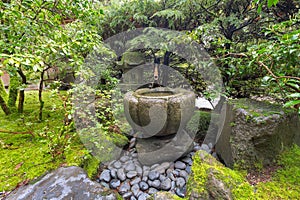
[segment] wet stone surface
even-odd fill
[[[133,138],[130,144],[130,150],[124,152],[124,154],[118,159],[106,164],[105,169],[102,169],[97,180],[103,186],[108,188],[117,190],[124,199],[139,200],[146,200],[149,196],[161,191],[167,191],[177,195],[180,197],[185,197],[186,191],[186,186],[190,172],[191,174],[191,166],[193,162],[192,157],[196,151],[201,150],[207,151],[208,153],[212,153],[213,146],[204,144],[200,145],[195,142],[194,149],[189,154],[173,162],[164,162],[147,166],[141,164],[138,160],[138,158],[134,143],[137,139]]]

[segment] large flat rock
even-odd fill
[[[300,145],[300,125],[299,116],[296,110],[290,109],[284,109],[279,105],[247,99],[241,99],[239,100],[232,100],[227,103],[225,122],[224,126],[217,140],[216,147],[216,151],[218,155],[224,162],[227,166],[231,167],[235,164],[243,168],[249,168],[254,166],[270,164],[283,149],[294,144]]]
[[[34,184],[30,185],[23,186],[12,192],[5,200],[68,200],[117,200],[117,195],[111,191],[109,191],[99,184],[99,183],[91,181],[83,169],[78,167],[72,166],[73,167],[60,168],[46,175],[41,179]]]

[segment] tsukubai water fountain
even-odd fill
[[[191,150],[193,142],[193,137],[190,136],[184,128],[193,115],[195,107],[195,94],[191,91],[180,88],[158,87],[149,88],[141,88],[134,91],[127,92],[124,97],[124,108],[126,118],[134,131],[137,138],[137,142],[136,146],[139,160],[143,165],[150,165],[167,161],[173,161],[186,154]],[[157,78],[156,69],[154,69],[154,79],[158,79]]]

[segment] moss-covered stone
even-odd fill
[[[230,169],[226,167],[219,162],[209,154],[203,151],[198,151],[194,156],[194,162],[192,166],[192,173],[188,180],[187,195],[188,199],[192,200],[223,199],[247,199],[254,195],[253,189],[245,179],[242,173]]]
[[[81,167],[85,170],[88,176],[88,177],[93,178],[97,175],[100,164],[100,160],[93,156],[87,156],[87,158],[81,163]]]
[[[254,168],[252,166],[261,167],[272,163],[284,148],[292,145],[293,143],[300,144],[300,123],[298,113],[291,109],[286,109],[279,105],[265,102],[260,102],[249,99],[240,99],[236,100],[230,100],[226,106],[226,114],[224,126],[216,144],[216,152],[228,167],[237,166],[244,169]]]
[[[122,57],[121,61],[118,63],[117,64],[123,68],[129,68],[131,67],[140,65],[144,63],[145,62],[145,58],[143,54],[144,53],[138,52],[125,52]]]
[[[186,129],[187,127],[187,131],[191,132],[192,134],[196,136],[196,140],[200,140],[203,141],[204,139],[210,124],[211,118],[211,112],[201,111],[195,111],[195,113],[192,117],[190,121],[188,123]]]

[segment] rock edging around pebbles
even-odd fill
[[[90,180],[85,172],[82,168],[73,166],[71,167],[62,167],[48,174],[43,177],[38,181],[32,185],[27,185],[23,186],[12,192],[6,197],[6,200],[31,200],[35,199],[39,200],[44,199],[71,200],[69,199],[78,200],[93,200],[97,199],[114,200],[118,199],[118,194],[113,191],[107,189],[102,186],[98,183]]]

